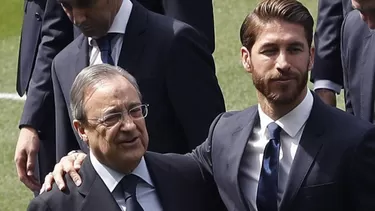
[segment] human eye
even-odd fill
[[[262,50],[261,49],[260,53],[267,56],[272,56],[277,54],[278,53],[278,49],[276,48],[267,48]]]
[[[290,52],[292,54],[297,54],[303,51],[300,47],[291,47],[287,49],[289,53]]]
[[[112,126],[119,122],[120,121],[122,117],[122,113],[111,113],[113,114],[108,114],[103,117],[101,122],[106,126]]]
[[[136,106],[129,110],[129,115],[134,118],[142,118],[143,116],[143,105],[140,105]]]

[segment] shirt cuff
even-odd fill
[[[341,90],[341,85],[335,83],[329,80],[316,80],[314,83],[314,91],[318,89],[328,89],[334,91],[336,94],[340,94]]]

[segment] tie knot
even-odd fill
[[[111,42],[114,37],[115,37],[116,33],[110,33],[106,34],[106,35],[99,38],[95,40],[98,46],[101,51],[107,51],[109,50],[111,46]]]
[[[277,124],[275,122],[271,122],[267,127],[268,133],[270,139],[274,139],[279,140],[280,138],[281,127]]]
[[[136,188],[137,185],[140,179],[139,177],[133,174],[129,174],[129,175],[124,176],[120,182],[124,192],[126,192],[130,194],[131,195],[135,194]]]

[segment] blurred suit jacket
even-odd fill
[[[340,34],[342,23],[345,17],[352,9],[351,0],[319,0],[318,9],[318,14],[316,27],[316,31],[314,35],[315,56],[313,68],[311,72],[311,81],[313,82],[319,80],[328,80],[342,86],[343,84],[343,77],[340,53],[340,39],[341,34]]]
[[[374,85],[375,59],[373,58],[375,54],[375,34],[374,30],[370,30],[365,22],[362,20],[358,11],[351,11],[348,15],[343,24],[342,33],[341,51],[344,77],[345,105],[347,111],[364,120],[374,123]]]

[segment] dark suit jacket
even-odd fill
[[[118,65],[125,69],[137,79],[144,102],[150,104],[149,111],[146,122],[151,141],[148,150],[158,152],[167,152],[184,153],[189,152],[205,140],[210,123],[217,115],[225,110],[224,100],[215,73],[215,68],[212,56],[202,42],[201,36],[191,27],[179,21],[148,11],[135,1],[123,40],[123,45],[119,59]],[[82,35],[76,39],[55,58],[52,69],[52,73],[55,97],[56,113],[56,142],[58,153],[57,157],[60,158],[79,146],[85,151],[85,144],[75,135],[71,125],[72,120],[69,106],[70,102],[69,98],[71,86],[76,76],[84,67],[88,66],[89,48],[87,39]]]
[[[226,210],[224,205],[221,200],[216,187],[211,176],[205,170],[200,168],[197,162],[193,159],[186,156],[178,155],[163,155],[155,153],[146,153],[145,160],[162,207],[164,211],[222,211]],[[54,185],[51,191],[44,193],[32,200],[27,211],[86,211],[101,211],[105,210],[116,211],[120,211],[119,207],[103,181],[96,172],[91,163],[88,156],[83,163],[79,173],[82,178],[82,183],[80,187],[76,186],[69,176],[66,176],[67,189],[62,192]]]
[[[290,172],[286,190],[281,200],[280,211],[348,211],[359,210],[363,211],[375,209],[375,130],[374,126],[342,111],[324,104],[318,97],[314,95],[314,101],[311,113],[306,123]],[[193,152],[194,157],[208,170],[212,173],[222,198],[228,209],[232,211],[242,211],[249,210],[242,191],[245,187],[240,187],[238,178],[240,161],[253,128],[259,121],[257,106],[253,106],[243,111],[229,112],[218,116],[212,124],[207,140]]]
[[[51,78],[51,66],[53,58],[74,39],[73,25],[65,14],[60,5],[56,0],[25,0],[25,11],[21,37],[18,66],[17,83],[17,90],[20,96],[24,94],[27,88],[27,97],[20,122],[20,127],[29,126],[37,130],[40,140],[40,148],[37,161],[38,165],[37,175],[43,180],[46,174],[52,170],[55,163],[55,138],[53,94],[53,90]]]
[[[213,53],[215,46],[214,20],[213,13],[213,9],[212,0],[137,0],[148,9],[155,12],[171,17],[184,22],[192,26],[198,30],[204,37],[208,46],[209,50]]]
[[[345,17],[352,9],[351,0],[319,0],[316,30],[314,37],[315,52],[314,65],[311,74],[311,81],[313,82],[317,80],[329,80],[336,83],[336,84],[343,85],[343,81],[340,53],[340,31],[342,23]]]
[[[346,110],[358,117],[367,121],[373,122],[374,104],[374,82],[375,60],[373,56],[375,52],[375,33],[369,29],[367,25],[360,17],[360,13],[357,11],[352,11],[347,17],[344,22],[342,32],[342,43],[341,48],[342,62],[344,74],[344,88],[345,94]]]

